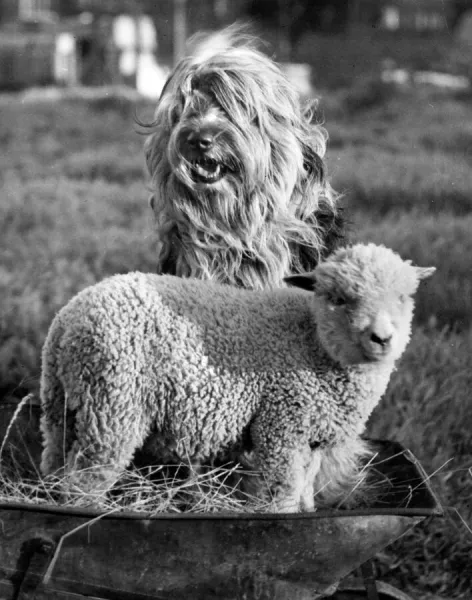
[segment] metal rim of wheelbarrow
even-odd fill
[[[101,514],[104,519],[109,518],[119,519],[168,520],[280,520],[290,519],[294,520],[313,519],[332,517],[343,518],[363,516],[399,516],[418,517],[441,516],[445,513],[440,504],[433,508],[415,509],[402,508],[388,509],[365,509],[345,510],[321,509],[313,512],[297,513],[226,513],[222,512],[205,514],[206,513],[163,513],[150,516],[145,513],[124,511],[116,512],[112,511],[103,513],[97,509],[74,507],[68,507],[48,505],[37,505],[14,502],[15,503],[0,503],[0,509],[17,510],[36,512],[44,512],[56,514],[68,514],[76,516],[93,516]]]

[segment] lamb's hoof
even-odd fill
[[[311,498],[302,498],[301,503],[301,511],[304,512],[312,512],[316,511],[315,504],[313,497],[309,497]]]
[[[288,500],[275,501],[275,513],[295,513],[300,512],[300,503],[292,499]]]

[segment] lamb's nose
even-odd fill
[[[207,131],[199,131],[197,132],[192,132],[188,135],[187,140],[188,145],[193,149],[199,149],[197,150],[207,151],[212,147],[214,139],[212,134]]]
[[[392,339],[392,335],[389,335],[385,337],[377,335],[376,333],[372,333],[370,337],[370,341],[381,346],[383,348],[387,347]]]

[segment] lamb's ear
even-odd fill
[[[434,267],[415,267],[418,279],[418,280],[422,280],[427,278],[431,276],[436,270],[436,268]]]
[[[310,272],[308,273],[291,275],[284,278],[285,283],[291,286],[297,287],[309,291],[313,291],[316,283],[316,278],[314,272]]]

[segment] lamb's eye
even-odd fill
[[[400,304],[404,304],[407,298],[408,297],[404,294],[400,294],[398,298]]]
[[[335,306],[341,307],[346,305],[346,300],[343,296],[337,295],[333,295],[331,296],[330,297],[330,302]]]

